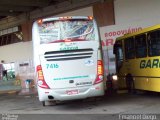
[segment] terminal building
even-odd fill
[[[97,21],[100,32],[102,43],[103,50],[104,54],[105,68],[105,75],[115,73],[115,59],[113,53],[113,45],[116,38],[125,34],[135,32],[147,27],[152,26],[159,23],[160,19],[159,9],[160,1],[158,0],[117,0],[41,0],[37,1],[29,0],[15,0],[14,2],[10,2],[10,0],[3,0],[0,4],[0,61],[4,61],[3,64],[8,73],[8,79],[1,77],[0,81],[2,90],[19,89],[25,89],[29,87],[36,88],[35,73],[35,68],[33,60],[32,28],[33,22],[39,19],[54,16],[93,16]]]

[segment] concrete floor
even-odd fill
[[[94,120],[95,118],[99,119],[99,118],[107,120],[112,118],[114,120],[118,119],[122,119],[120,115],[127,114],[160,114],[160,94],[147,93],[143,94],[142,93],[134,95],[124,94],[113,94],[115,95],[108,94],[101,98],[93,99],[82,100],[65,102],[66,103],[61,103],[55,106],[47,106],[43,107],[41,103],[40,101],[39,103],[37,96],[33,95],[27,95],[29,96],[23,95],[23,96],[13,94],[5,95],[7,94],[0,95],[0,113],[9,114],[23,114],[23,115],[21,115],[23,118],[32,120],[28,117],[37,115],[37,117],[43,118],[44,116],[48,117],[53,118],[53,113],[56,118],[61,116],[63,119],[62,115],[65,114],[69,114],[68,117],[74,118],[70,116],[71,115],[76,116],[75,119],[79,120],[84,120],[88,118]],[[160,116],[157,115],[157,120],[160,120]],[[46,114],[42,116],[43,117],[38,116],[41,114]],[[82,119],[82,115],[87,116]],[[31,115],[26,115],[26,117],[25,117],[24,113],[25,114],[29,114]],[[59,114],[63,114],[59,116],[56,115]]]

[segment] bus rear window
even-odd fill
[[[160,30],[156,30],[158,31],[153,31],[148,33],[148,40],[149,52],[149,56],[160,56]]]
[[[134,37],[132,37],[125,39],[125,40],[124,44],[125,42],[125,58],[127,59],[131,59],[135,58],[135,44]]]
[[[60,42],[64,40],[68,39],[72,41],[81,40],[87,40],[87,41],[91,40],[95,40],[95,36],[94,32],[93,21],[91,20],[54,20],[56,21],[51,21],[45,22],[39,25],[40,43],[42,44],[54,42]]]

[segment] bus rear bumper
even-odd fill
[[[104,90],[104,86],[103,82],[92,86],[79,87],[75,88],[59,89],[45,89],[38,87],[38,92],[39,100],[42,101],[56,101],[56,100],[60,101],[73,100],[80,99],[84,99],[90,97],[99,96],[103,96],[105,92]]]

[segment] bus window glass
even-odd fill
[[[117,64],[116,67],[117,70],[118,72],[121,67],[123,62],[123,52],[122,41],[119,41],[115,43],[115,47],[116,61]]]
[[[91,41],[95,40],[95,37],[93,25],[93,21],[91,20],[58,20],[54,21],[50,21],[39,24],[39,25],[40,43],[42,44],[54,42],[58,42],[62,41],[66,39],[69,39],[73,41],[76,40],[86,40],[88,41],[93,40]]]
[[[138,58],[142,58],[147,56],[147,52],[146,41],[146,34],[143,34],[135,36],[136,48],[136,57]]]
[[[118,46],[117,51],[118,60],[123,60],[123,54],[122,49],[123,48],[119,47]]]
[[[148,40],[149,52],[149,56],[160,56],[160,30],[158,30],[148,33]]]
[[[135,45],[134,38],[132,37],[125,39],[125,58],[127,59],[131,59],[135,58]]]

